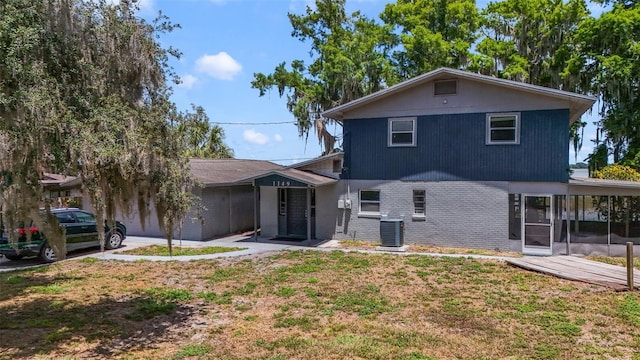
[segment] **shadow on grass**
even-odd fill
[[[0,355],[0,359],[27,358],[52,355],[59,351],[65,353],[73,352],[77,356],[82,358],[111,357],[131,351],[152,348],[158,339],[166,339],[172,336],[168,329],[182,323],[194,313],[194,308],[180,302],[160,298],[151,294],[141,294],[120,298],[103,298],[99,301],[88,304],[67,301],[61,296],[48,296],[4,306],[0,314],[0,348],[4,349]],[[43,286],[52,290],[51,285],[25,283],[25,287]],[[80,343],[80,349],[74,349]]]

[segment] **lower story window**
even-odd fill
[[[414,215],[425,215],[425,190],[413,190]]]
[[[521,240],[521,194],[509,194],[509,239],[514,240]]]
[[[380,213],[380,190],[360,190],[359,195],[359,211],[365,213]]]

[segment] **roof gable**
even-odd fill
[[[594,104],[596,98],[565,91],[554,89],[447,68],[440,68],[324,112],[323,116],[337,120],[374,117],[407,116],[438,114],[536,110],[549,109],[569,109],[571,122],[576,120]],[[434,95],[433,85],[436,80],[453,79],[458,80],[458,95]]]

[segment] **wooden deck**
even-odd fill
[[[526,256],[521,258],[517,258],[507,259],[507,262],[515,266],[530,270],[553,275],[561,278],[604,286],[619,291],[624,291],[628,290],[626,268],[594,261],[572,256],[560,256],[542,257]],[[634,289],[640,289],[640,270],[635,269],[634,274]]]

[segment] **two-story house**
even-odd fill
[[[322,115],[342,123],[344,159],[339,189],[338,219],[334,238],[379,239],[379,219],[395,218],[404,220],[404,242],[445,246],[513,250],[534,254],[552,254],[554,243],[566,237],[567,197],[569,193],[569,126],[594,104],[596,99],[588,96],[446,68],[441,68],[327,111]]]
[[[405,243],[458,247],[495,249],[543,255],[577,252],[587,254],[619,254],[628,240],[640,245],[640,183],[572,178],[568,168],[570,124],[578,120],[596,101],[593,97],[451,69],[441,68],[327,111],[322,115],[342,123],[343,129],[343,153],[332,154],[288,167],[273,168],[236,181],[253,184],[254,229],[263,240],[356,239],[380,242],[382,225],[389,224],[403,229]]]

